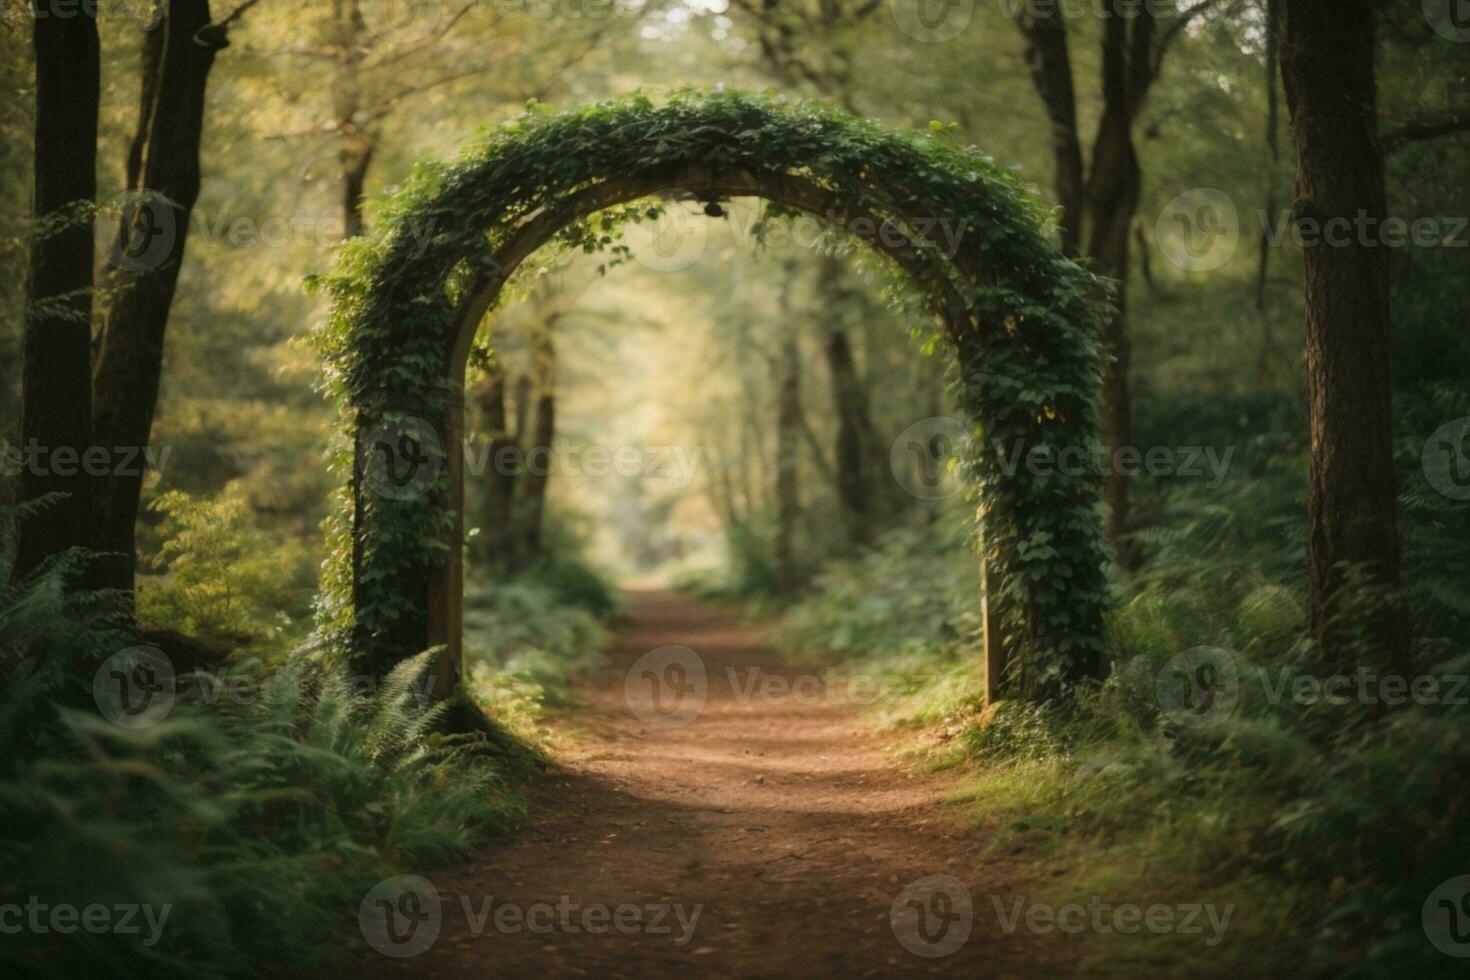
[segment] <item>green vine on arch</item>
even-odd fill
[[[318,606],[319,635],[329,647],[379,675],[426,645],[424,580],[447,561],[453,529],[444,440],[453,392],[449,368],[461,304],[475,279],[503,275],[494,258],[518,230],[606,180],[685,167],[795,179],[850,208],[903,229],[916,262],[904,272],[928,296],[943,325],[936,332],[957,362],[956,401],[974,424],[965,466],[990,588],[989,605],[1012,656],[1010,683],[1029,698],[1051,697],[1105,669],[1101,622],[1107,594],[1099,508],[1102,478],[1095,473],[1016,468],[1030,450],[1048,453],[1095,444],[1102,357],[1099,326],[1106,313],[1106,284],[1061,254],[1045,239],[1048,211],[1021,181],[975,148],[957,146],[941,132],[897,133],[823,105],[732,91],[681,91],[659,104],[641,94],[554,114],[534,105],[503,125],[479,132],[454,163],[418,163],[401,189],[380,203],[376,233],[344,244],[332,273],[308,281],[328,290],[333,310],[313,336],[324,361],[324,386],[341,410],[342,435],[332,456],[341,483],[326,528],[330,552]],[[398,420],[429,419],[438,434],[422,449],[433,477],[425,492],[412,496],[365,493],[365,435]],[[557,238],[563,246],[597,249],[614,241],[616,223],[650,213],[646,205],[568,217]],[[944,220],[964,232],[952,251],[925,237],[915,216]]]

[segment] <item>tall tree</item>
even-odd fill
[[[801,388],[803,368],[797,333],[790,323],[792,285],[789,276],[780,293],[780,309],[783,331],[778,355],[770,366],[779,378],[776,417],[775,477],[776,522],[772,553],[778,587],[788,594],[800,584],[796,556],[796,535],[801,515],[800,452],[802,419]]]
[[[1264,133],[1268,167],[1266,186],[1266,214],[1269,220],[1276,220],[1277,210],[1276,178],[1281,159],[1279,136],[1279,52],[1281,9],[1281,0],[1265,0],[1265,81],[1267,100],[1267,114]],[[1255,296],[1255,306],[1262,319],[1262,341],[1258,374],[1264,375],[1271,349],[1270,320],[1267,309],[1267,292],[1272,239],[1270,226],[1264,221],[1258,241],[1258,261]]]
[[[1361,626],[1388,665],[1406,673],[1410,660],[1408,616],[1395,594],[1401,585],[1391,417],[1389,252],[1383,244],[1355,233],[1305,249],[1305,307],[1310,443],[1308,529],[1312,626],[1324,669],[1334,671],[1350,666]],[[1317,226],[1380,229],[1387,216],[1384,164],[1377,130],[1376,0],[1286,0],[1282,48],[1283,81],[1296,144],[1296,219]],[[1351,608],[1362,596],[1357,584],[1381,591],[1390,601],[1375,606],[1367,624],[1350,623]]]
[[[515,569],[523,569],[540,556],[542,550],[546,494],[549,482],[556,418],[556,349],[553,334],[558,316],[554,314],[537,328],[533,339],[532,364],[529,391],[534,399],[530,435],[527,443],[525,472],[518,482],[515,524],[519,541],[513,551]],[[530,399],[522,397],[523,404]]]
[[[872,541],[880,496],[877,490],[883,469],[873,466],[878,440],[872,420],[867,387],[859,371],[849,332],[843,318],[850,297],[844,281],[845,271],[833,256],[823,256],[819,262],[818,284],[825,308],[821,328],[821,348],[829,371],[834,413],[837,425],[834,448],[836,487],[846,523],[848,541],[856,545],[866,545]]]
[[[1133,134],[1150,89],[1159,76],[1166,52],[1186,26],[1217,0],[1200,0],[1163,24],[1154,3],[1137,4],[1125,12],[1112,4],[1102,7],[1101,114],[1086,167],[1084,163],[1067,16],[1061,3],[1044,2],[1020,4],[1016,21],[1026,41],[1026,58],[1032,80],[1050,121],[1055,193],[1062,208],[1061,244],[1069,255],[1086,257],[1103,274],[1117,281],[1116,310],[1105,328],[1105,340],[1111,356],[1104,381],[1102,413],[1103,440],[1111,451],[1133,444],[1130,374],[1131,348],[1127,323],[1131,230],[1142,190],[1142,173]],[[1120,563],[1127,568],[1136,564],[1137,554],[1129,538],[1129,480],[1116,466],[1107,475],[1108,531]]]
[[[72,16],[47,15],[37,8],[33,21],[36,91],[33,214],[36,228],[30,258],[23,349],[22,446],[41,449],[22,469],[21,492],[23,501],[58,492],[65,496],[21,528],[16,572],[25,575],[51,554],[70,547],[94,545],[92,479],[81,464],[93,441],[91,410],[91,321],[94,274],[93,210],[96,191],[96,146],[99,110],[100,58],[95,6],[81,5]]]
[[[822,255],[817,274],[821,347],[829,374],[836,427],[833,450],[835,484],[849,543],[861,546],[871,542],[878,516],[896,503],[895,488],[887,482],[887,446],[882,443],[872,420],[870,392],[858,368],[850,332],[844,318],[856,299],[847,285],[844,264],[834,255]],[[752,19],[759,51],[766,68],[787,85],[811,91],[855,114],[853,76],[856,61],[843,38],[863,24],[881,8],[870,0],[736,0],[737,5]]]
[[[620,18],[587,16],[547,20],[527,15],[517,7],[466,0],[440,4],[399,4],[353,0],[303,5],[292,15],[290,40],[278,51],[292,63],[326,71],[315,88],[326,93],[331,104],[324,111],[314,105],[302,128],[272,135],[271,139],[299,141],[331,140],[342,219],[349,238],[365,230],[364,196],[373,164],[393,147],[387,128],[412,105],[457,90],[476,112],[549,96],[569,68],[597,49],[608,32],[627,23]],[[648,15],[657,4],[640,7],[639,16]],[[407,13],[406,24],[392,23]]]
[[[228,46],[229,26],[259,0],[248,0],[218,24],[212,21],[208,0],[167,0],[158,26],[145,34],[142,46],[142,84],[138,120],[126,163],[127,188],[136,198],[125,207],[112,256],[111,286],[115,293],[98,339],[93,388],[95,438],[105,447],[140,449],[148,445],[161,382],[166,328],[185,252],[191,218],[201,185],[200,150],[205,120],[207,82],[217,52]],[[101,566],[104,584],[130,593],[133,589],[136,560],[135,527],[143,480],[141,466],[109,473],[97,486],[98,545],[106,554]]]
[[[499,359],[492,359],[486,368],[478,389],[481,431],[487,438],[487,470],[485,474],[477,551],[481,558],[490,563],[503,564],[508,561],[514,546],[513,504],[518,471],[513,464],[519,448],[518,434],[510,431],[506,408],[506,378],[504,368]]]

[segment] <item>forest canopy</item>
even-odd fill
[[[1470,617],[1470,297],[1470,23],[1459,0],[858,0],[17,0],[0,11],[0,209],[0,529],[0,738],[0,961],[23,976],[376,976],[411,968],[449,975],[902,974],[1452,976],[1470,950],[1465,731]],[[485,923],[534,920],[551,894],[556,936]],[[1123,908],[1169,926],[1127,931]]]

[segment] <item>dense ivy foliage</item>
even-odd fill
[[[377,232],[343,247],[334,273],[321,279],[334,301],[333,313],[317,334],[329,391],[341,407],[346,434],[335,460],[344,480],[328,533],[332,553],[319,612],[324,639],[378,673],[422,648],[426,634],[425,584],[432,569],[446,560],[454,516],[448,509],[448,475],[440,466],[435,492],[398,500],[364,491],[362,440],[386,421],[425,418],[443,435],[452,396],[449,365],[458,302],[472,270],[500,274],[493,255],[525,221],[604,181],[692,166],[720,172],[797,178],[841,202],[846,214],[870,214],[903,233],[932,275],[913,277],[938,313],[956,295],[966,310],[936,331],[957,360],[958,403],[974,422],[967,465],[992,598],[1027,695],[1044,697],[1102,669],[1101,612],[1106,600],[1096,472],[1025,465],[1026,454],[1088,448],[1097,440],[1096,400],[1102,363],[1097,326],[1105,311],[1105,284],[1052,248],[1044,234],[1049,215],[1021,181],[975,148],[956,146],[943,132],[895,133],[814,102],[794,103],[747,93],[685,91],[660,104],[640,95],[554,114],[533,106],[506,124],[480,133],[455,163],[421,163],[401,189],[380,204]],[[616,224],[657,214],[658,202],[573,217],[558,237],[561,246],[594,250],[615,245]],[[925,225],[939,220],[964,231],[952,251],[926,235]]]

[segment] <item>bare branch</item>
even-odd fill
[[[1470,106],[1415,119],[1380,133],[1380,144],[1385,155],[1395,153],[1411,143],[1435,139],[1440,137],[1470,130]]]
[[[218,50],[229,46],[228,34],[230,27],[247,12],[261,1],[259,0],[243,0],[231,13],[222,20],[207,24],[199,29],[193,36],[193,42],[197,45]]]
[[[223,20],[216,22],[214,26],[222,30],[226,30],[252,8],[258,4],[261,0],[245,0],[228,15]]]
[[[398,47],[392,54],[362,66],[363,70],[370,70],[389,65],[415,54],[436,43],[450,33],[459,22],[478,4],[473,0],[451,16],[444,24],[416,42]]]
[[[1201,14],[1222,2],[1222,0],[1200,0],[1192,6],[1181,11],[1178,16],[1171,21],[1167,29],[1160,35],[1152,56],[1150,71],[1152,79],[1156,79],[1160,73],[1165,55],[1174,41],[1193,20]]]
[[[411,97],[454,82],[484,73],[483,67],[476,68],[451,74],[419,85],[408,86],[380,101],[374,109],[366,114],[361,120],[352,120],[356,125],[363,126],[381,120],[390,114],[402,102]]]

